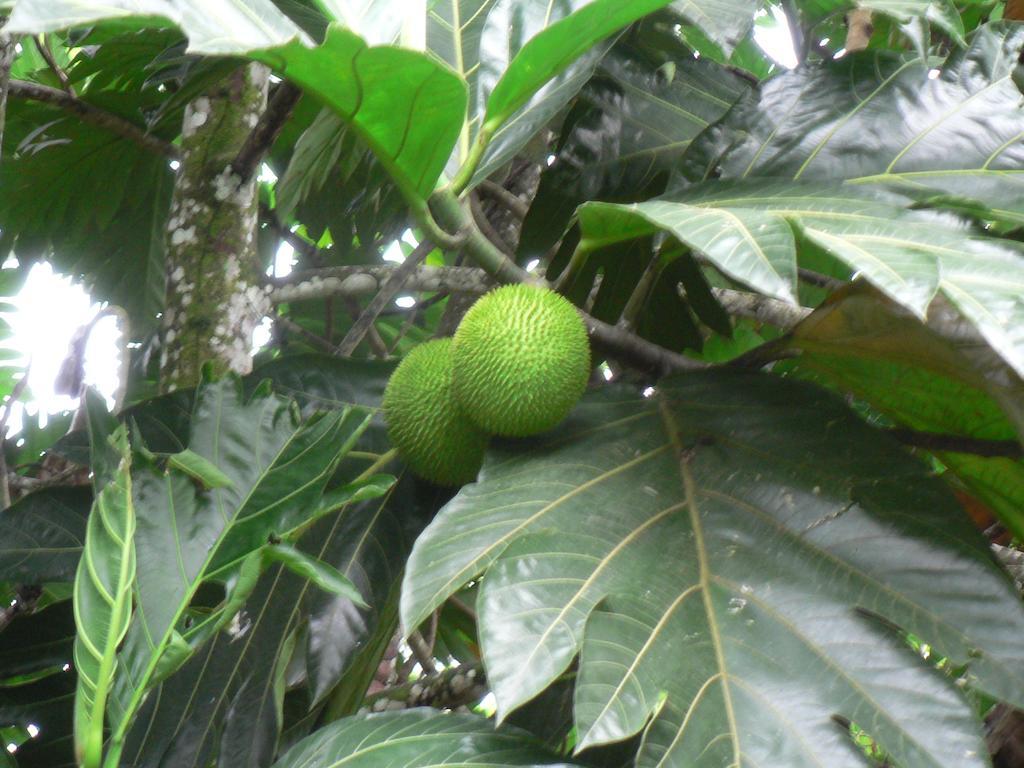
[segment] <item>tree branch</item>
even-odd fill
[[[302,90],[289,82],[285,81],[278,86],[261,116],[231,164],[233,171],[243,183],[249,180],[255,173],[263,158],[273,145],[302,95]]]
[[[67,94],[73,98],[77,96],[74,89],[71,85],[67,74],[58,64],[43,35],[37,35],[32,37],[36,48],[52,72],[56,77],[60,83],[62,88]]]
[[[722,288],[712,288],[713,294],[728,314],[749,318],[787,330],[796,325],[811,313],[810,309],[792,305],[786,302],[757,294]]]
[[[338,347],[338,355],[349,357],[372,326],[377,317],[400,290],[419,265],[433,249],[434,245],[428,240],[422,240],[406,258],[404,262],[396,267],[381,285],[377,293],[360,316],[351,327]]]
[[[336,267],[292,273],[287,279],[271,281],[270,299],[274,303],[334,297],[353,297],[378,293],[386,282],[400,269],[400,265],[385,265]],[[493,287],[494,282],[482,269],[471,267],[432,267],[420,265],[411,270],[399,289],[414,293],[439,292],[481,294]]]
[[[513,250],[504,240],[491,223],[481,205],[478,197],[473,191],[468,194],[470,210],[474,221],[490,242],[504,254],[510,257],[513,255]]]
[[[490,180],[483,180],[477,188],[477,189],[494,199],[511,212],[521,220],[525,218],[529,210],[529,205],[519,198],[516,194],[497,183]]]
[[[43,85],[20,80],[11,80],[9,84],[9,96],[47,103],[58,107],[76,115],[84,122],[102,127],[135,143],[143,148],[171,158],[178,158],[180,154],[179,149],[169,142],[146,132],[125,118],[100,108],[73,96],[62,90]]]

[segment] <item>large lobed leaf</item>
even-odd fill
[[[580,655],[574,712],[580,747],[612,742],[644,731],[638,766],[864,765],[835,719],[855,722],[881,744],[899,765],[961,767],[986,765],[979,724],[953,682],[915,658],[899,634],[909,632],[955,663],[966,663],[968,684],[1020,705],[1024,683],[1024,611],[1011,585],[942,483],[831,397],[807,384],[755,374],[716,372],[664,381],[649,399],[621,391],[589,396],[557,434],[527,443],[496,445],[477,482],[464,488],[419,539],[409,561],[402,602],[403,626],[414,627],[460,586],[482,576],[478,606],[484,659],[501,718],[540,692]]]
[[[855,184],[891,186],[925,200],[945,196],[986,206],[991,215],[1017,223],[1024,222],[1024,186],[1022,180],[1024,113],[1021,94],[1011,76],[1024,40],[1024,28],[1017,24],[988,24],[971,35],[969,48],[955,52],[940,66],[929,60],[899,58],[887,52],[860,54],[818,64],[808,64],[767,81],[760,94],[742,101],[723,121],[692,146],[687,159],[690,178],[702,178],[713,171],[725,178],[767,176],[806,180],[847,180]]]
[[[706,258],[728,276],[769,295],[793,302],[798,250],[792,228],[923,319],[937,292],[941,292],[976,328],[987,341],[1017,372],[1024,373],[1024,254],[1013,241],[979,237],[948,218],[905,210],[900,201],[853,187],[817,182],[752,179],[740,181],[707,181],[650,201],[628,205],[589,203],[579,209],[585,245],[594,248],[664,230]]]

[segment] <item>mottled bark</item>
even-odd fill
[[[166,391],[197,383],[203,363],[211,362],[216,372],[248,373],[251,368],[252,331],[270,308],[269,297],[260,285],[256,247],[258,212],[257,183],[254,177],[243,181],[232,171],[232,163],[267,105],[268,70],[256,64],[241,67],[214,88],[194,100],[186,107],[183,124],[181,164],[175,186],[167,228],[167,297],[163,322],[163,350],[161,360],[161,388]]]

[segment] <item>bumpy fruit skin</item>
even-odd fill
[[[454,337],[453,359],[454,369],[453,386],[457,399],[468,416],[485,430],[494,434],[516,437],[532,435],[552,429],[568,414],[585,390],[590,371],[590,348],[585,325],[572,304],[559,294],[542,287],[522,284],[501,287],[485,295],[472,306],[461,322]]]
[[[389,436],[400,455],[416,475],[440,485],[457,486],[474,480],[481,466],[488,436],[461,411],[451,391],[452,373],[452,340],[446,338],[427,342],[413,349],[398,366],[388,381],[383,398],[383,410]]]

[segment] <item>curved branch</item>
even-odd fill
[[[20,80],[11,80],[8,85],[8,96],[12,98],[21,98],[51,104],[76,115],[84,122],[102,127],[135,143],[143,148],[171,158],[179,158],[180,150],[173,144],[146,132],[127,119],[75,97],[62,90],[39,84]]]

